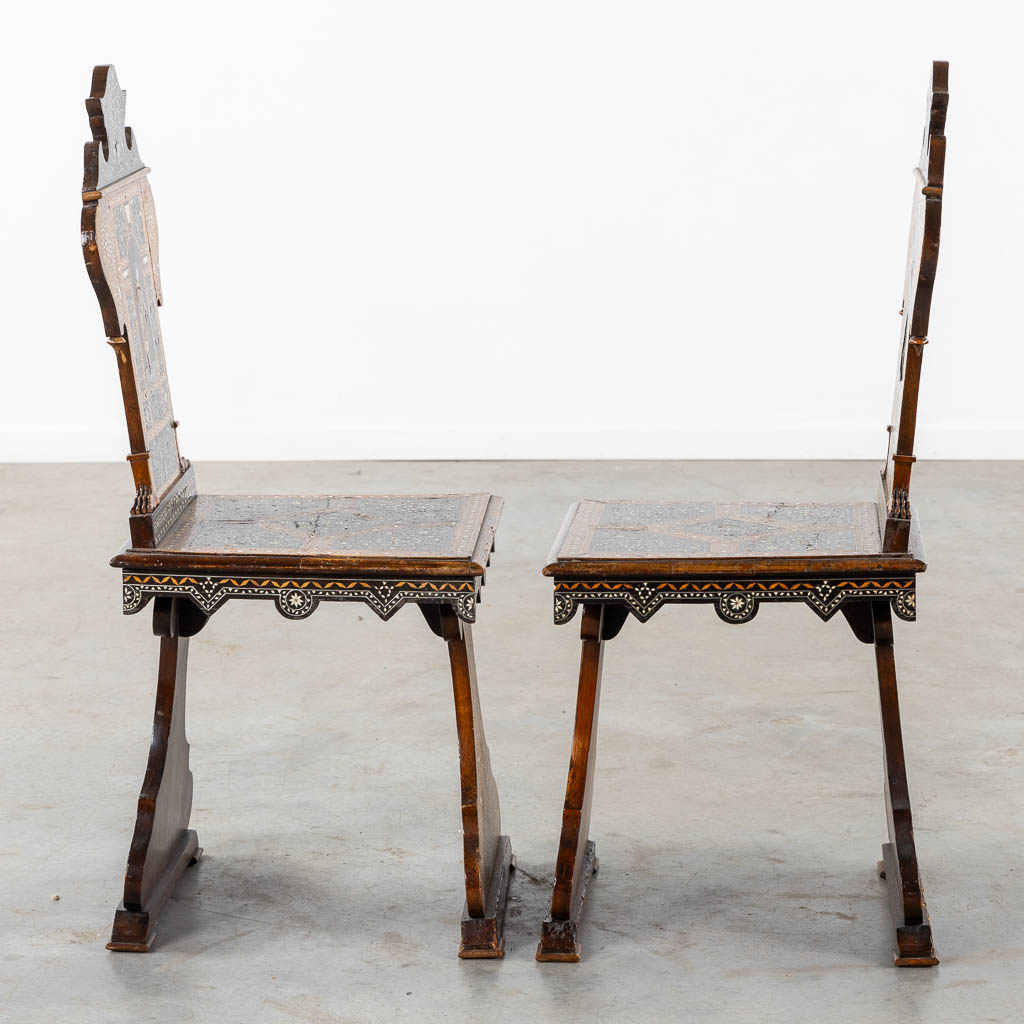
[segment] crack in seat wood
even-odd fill
[[[501,510],[501,499],[488,494],[296,496],[198,494],[194,469],[179,453],[158,314],[162,300],[155,206],[134,135],[124,124],[124,98],[112,66],[97,66],[87,104],[93,139],[86,146],[81,239],[86,265],[100,304],[106,333],[117,362],[128,429],[135,494],[129,518],[131,544],[111,560],[122,572],[124,613],[133,614],[153,603],[153,627],[160,644],[153,738],[128,858],[123,897],[107,949],[147,953],[152,948],[158,916],[182,872],[200,858],[198,838],[189,825],[193,787],[184,722],[188,642],[226,600],[269,599],[286,619],[305,619],[324,601],[360,602],[386,620],[407,604],[418,607],[432,632],[446,642],[453,682],[461,777],[465,889],[460,958],[492,958],[504,955],[503,920],[513,859],[509,837],[501,835],[499,802],[481,717],[471,632]]]
[[[909,622],[916,616],[916,576],[927,568],[917,518],[909,499],[919,381],[938,251],[944,162],[948,64],[935,62],[921,160],[916,173],[895,398],[888,452],[875,502],[821,503],[682,501],[581,501],[570,508],[543,573],[554,580],[554,622],[568,623],[582,606],[582,648],[575,722],[550,913],[543,923],[537,960],[576,962],[580,956],[580,920],[588,885],[599,864],[589,827],[594,780],[599,699],[605,643],[617,635],[629,615],[644,623],[666,604],[711,604],[722,621],[739,624],[750,621],[764,603],[805,604],[824,621],[841,612],[858,640],[874,646],[882,720],[885,802],[889,841],[883,845],[879,873],[887,882],[896,942],[896,966],[930,966],[937,963],[918,869],[900,721],[893,647],[892,613]]]

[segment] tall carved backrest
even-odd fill
[[[193,475],[181,480],[189,464],[180,458],[168,382],[158,310],[161,300],[157,224],[152,194],[132,130],[125,127],[125,93],[119,86],[113,65],[95,67],[90,97],[86,100],[93,140],[85,145],[82,226],[82,240],[85,262],[101,308],[105,331],[116,356],[126,416],[136,496],[131,515],[132,542],[137,547],[154,547],[194,491]]]
[[[946,138],[944,132],[948,100],[948,62],[934,62],[928,112],[920,161],[915,171],[914,197],[903,299],[901,336],[897,379],[886,464],[883,470],[879,508],[886,513],[883,531],[883,550],[889,552],[908,551],[910,528],[910,486],[923,349],[926,345],[932,293],[938,257]]]

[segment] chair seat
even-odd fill
[[[666,575],[742,574],[769,571],[790,573],[924,571],[919,536],[915,530],[911,553],[882,554],[877,507],[871,502],[839,503],[594,501],[585,499],[570,508],[543,574],[551,576]]]
[[[491,551],[502,500],[489,494],[300,496],[256,495],[199,495],[190,502],[156,548],[128,548],[110,563],[121,568],[208,569],[232,568],[259,571],[382,573],[482,576]]]

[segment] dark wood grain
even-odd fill
[[[882,875],[887,881],[897,944],[893,959],[897,966],[931,966],[938,963],[932,943],[932,935],[919,874],[900,717],[895,664],[891,613],[887,603],[879,602],[873,606],[873,627],[879,690],[883,745],[884,789],[889,843],[883,845]]]
[[[123,903],[116,913],[109,949],[118,951],[149,952],[152,943],[159,911],[171,894],[176,881],[186,867],[197,862],[201,853],[196,833],[188,828],[192,802],[193,781],[189,763],[189,746],[185,734],[185,696],[189,636],[200,630],[206,619],[180,598],[160,597],[154,607],[154,633],[161,638],[156,701],[149,759],[138,803],[137,817],[126,869]]]
[[[466,899],[460,956],[477,958],[503,955],[503,923],[513,859],[509,837],[501,835],[497,791],[484,738],[470,632],[502,508],[501,498],[487,494],[373,495],[203,495],[198,489],[195,470],[179,454],[159,313],[162,297],[155,203],[133,131],[125,126],[125,96],[110,65],[96,67],[87,106],[92,136],[85,149],[81,241],[88,274],[98,299],[105,333],[116,358],[129,441],[135,495],[129,515],[130,545],[111,560],[122,572],[123,611],[133,615],[154,601],[154,627],[161,637],[157,705],[151,752],[139,801],[122,902],[108,949],[120,951],[150,951],[158,915],[183,870],[199,856],[196,833],[188,828],[192,781],[183,722],[188,641],[228,599],[269,600],[292,622],[307,618],[321,603],[360,602],[386,621],[407,604],[419,606],[432,630],[447,641],[453,681],[462,775]],[[235,337],[207,339],[206,344],[240,345]],[[386,374],[366,385],[386,391]]]
[[[884,497],[887,521],[884,532],[884,551],[907,550],[910,511],[910,483],[913,464],[919,392],[924,349],[928,342],[931,303],[939,252],[946,143],[944,132],[948,102],[948,62],[934,62],[928,101],[928,114],[919,163],[915,171],[913,204],[903,299],[898,368],[886,463],[883,472]]]
[[[873,644],[875,639],[874,626],[874,602],[848,602],[843,604],[840,610],[857,639],[866,644]]]
[[[550,914],[544,923],[536,957],[540,961],[577,962],[581,956],[578,932],[586,888],[591,874],[598,869],[595,847],[588,841],[596,757],[596,744],[604,645],[605,606],[591,605],[584,609],[581,627],[582,648],[575,719],[559,846]],[[617,623],[621,627],[622,618],[618,616]]]
[[[448,645],[453,683],[459,750],[466,898],[466,907],[463,919],[463,940],[458,955],[463,958],[493,958],[504,955],[502,924],[508,892],[509,873],[514,864],[509,837],[501,835],[499,797],[485,737],[477,685],[471,626],[459,620],[449,606],[439,608],[439,632]]]
[[[918,873],[903,752],[892,641],[892,611],[908,622],[916,618],[916,576],[927,569],[918,518],[909,498],[920,374],[937,262],[944,164],[948,66],[934,63],[922,157],[915,179],[896,396],[887,459],[881,473],[877,501],[847,503],[583,500],[570,507],[543,572],[554,580],[555,623],[570,622],[581,605],[583,643],[574,735],[550,912],[542,926],[538,960],[573,961],[579,960],[579,924],[589,873],[597,866],[589,825],[603,643],[613,638],[628,615],[644,623],[665,605],[713,605],[720,620],[737,625],[751,621],[763,604],[806,604],[824,621],[841,612],[857,641],[875,646],[882,711],[886,801],[890,841],[883,846],[883,870],[888,883],[898,949],[895,962],[899,967],[937,964]]]

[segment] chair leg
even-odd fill
[[[462,922],[462,936],[459,958],[501,958],[504,954],[503,926],[511,870],[516,866],[509,837],[500,834],[500,806],[482,722],[470,625],[459,620],[451,606],[444,605],[437,609],[441,636],[447,643],[452,673],[460,762],[466,901]]]
[[[596,753],[596,742],[606,614],[619,627],[623,619],[618,610],[594,604],[584,606],[581,628],[582,647],[575,723],[550,914],[544,920],[536,960],[548,962],[578,962],[580,958],[578,928],[587,886],[598,865],[594,843],[588,840]]]
[[[878,864],[879,876],[886,880],[897,942],[894,960],[896,967],[931,966],[938,963],[932,944],[931,928],[919,876],[901,728],[894,656],[891,610],[888,602],[880,601],[872,604],[875,646],[880,698],[887,821],[889,840],[882,848],[883,859]]]
[[[137,818],[126,870],[123,901],[115,915],[109,951],[150,952],[158,916],[173,891],[175,883],[187,867],[197,862],[201,854],[196,832],[188,828],[192,799],[192,776],[189,766],[189,746],[185,734],[185,691],[189,637],[197,631],[207,619],[183,598],[159,597],[154,608],[154,631],[160,638],[159,669],[152,740],[147,767],[138,802]]]

